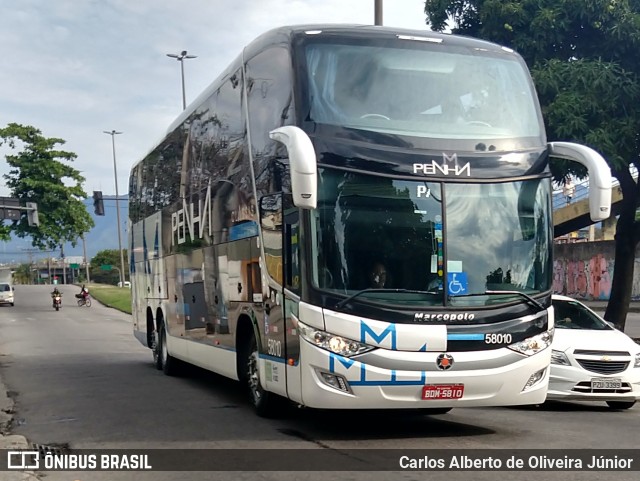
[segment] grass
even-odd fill
[[[119,288],[111,285],[99,284],[91,284],[88,286],[89,292],[91,297],[108,307],[114,308],[123,312],[130,314],[132,313],[131,305],[132,301],[131,294],[131,289],[127,288]]]

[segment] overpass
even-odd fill
[[[575,196],[569,202],[561,192],[554,192],[553,203],[554,238],[556,238],[589,226],[593,224],[589,214],[588,195],[588,180],[576,186]],[[621,188],[616,180],[612,186],[612,197],[611,201],[612,205],[611,214],[612,218],[618,215],[622,198]]]

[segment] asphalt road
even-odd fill
[[[266,420],[255,416],[245,400],[244,394],[236,382],[196,369],[189,369],[182,378],[167,377],[152,366],[150,352],[132,336],[130,317],[95,303],[91,308],[77,308],[73,296],[77,288],[63,287],[63,310],[53,311],[47,286],[17,286],[15,307],[0,307],[0,376],[17,404],[12,431],[39,445],[70,449],[133,448],[223,448],[322,449],[349,456],[348,449],[464,449],[471,453],[479,449],[640,449],[640,405],[625,412],[610,412],[603,403],[554,403],[538,408],[492,408],[456,409],[441,416],[383,412],[328,412],[291,408],[279,419]],[[323,480],[328,477],[341,480],[404,479],[513,479],[614,480],[638,480],[638,472],[486,472],[304,472],[252,472],[46,473],[45,480],[192,480],[208,479]],[[304,459],[292,455],[292,462],[304,464]]]

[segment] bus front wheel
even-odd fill
[[[277,396],[265,390],[262,386],[260,381],[259,366],[259,351],[255,337],[253,335],[248,343],[248,348],[245,352],[245,366],[244,373],[246,386],[250,400],[257,414],[262,417],[273,417],[277,411]]]

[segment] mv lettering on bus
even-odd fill
[[[211,187],[207,186],[204,202],[200,198],[197,203],[193,202],[187,203],[183,197],[183,207],[171,215],[172,239],[172,245],[185,243],[188,235],[192,242],[197,238],[202,238],[206,229],[209,236],[211,236],[211,218],[212,214],[211,199]]]
[[[354,359],[347,358],[331,352],[329,356],[329,372],[344,376],[351,386],[373,386],[396,385],[424,385],[426,381],[426,371],[402,371],[381,369],[374,366],[365,364]],[[396,349],[396,330],[393,323],[378,333],[362,320],[360,324],[361,336],[361,342],[365,342],[370,339],[378,346],[394,350]],[[388,337],[390,342],[384,342]]]
[[[343,376],[351,386],[383,386],[396,385],[423,386],[426,382],[426,371],[412,371],[382,370],[374,366],[365,364],[353,359],[347,358],[334,353],[329,353],[329,372]]]

